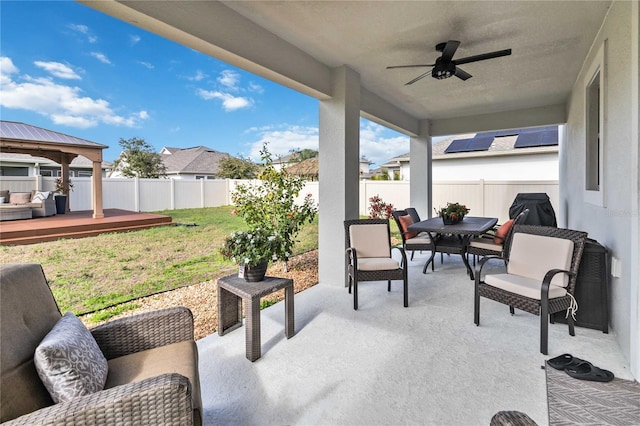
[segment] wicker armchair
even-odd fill
[[[508,305],[512,314],[515,308],[540,316],[540,352],[546,355],[548,351],[548,326],[550,314],[575,308],[574,292],[576,283],[576,278],[587,236],[585,232],[552,227],[525,225],[515,225],[508,257],[507,272],[500,274],[492,274],[482,277],[483,266],[492,259],[506,259],[501,256],[486,256],[477,264],[475,276],[474,311],[474,323],[478,326],[480,322],[480,296]],[[574,321],[571,314],[568,316],[569,334],[574,337]]]
[[[346,250],[347,274],[349,293],[351,293],[353,285],[354,310],[358,310],[358,283],[365,281],[380,281],[387,280],[389,293],[391,290],[391,280],[403,280],[404,307],[408,307],[408,283],[406,254],[402,247],[392,247],[390,238],[389,221],[385,219],[356,219],[344,221]],[[392,248],[400,251],[402,258],[400,263],[391,257]]]
[[[187,308],[170,308],[115,320],[95,328],[91,332],[108,362],[108,373],[104,390],[55,404],[36,372],[34,354],[36,348],[61,317],[60,313],[40,265],[34,264],[9,264],[0,266],[1,340],[1,400],[0,421],[10,424],[92,424],[181,425],[202,423],[202,406],[198,370],[198,355],[193,332],[193,316]]]
[[[506,235],[502,243],[495,243],[494,234],[485,234],[472,238],[469,242],[466,249],[467,254],[473,255],[474,264],[475,266],[477,257],[482,257],[491,255],[502,256],[506,258],[505,253],[508,253],[508,248],[511,242],[512,237],[515,225],[524,224],[529,211],[527,208],[513,219],[513,223]]]

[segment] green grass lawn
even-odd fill
[[[71,239],[20,246],[0,246],[0,262],[5,263],[17,263],[28,262],[42,264],[46,276],[62,312],[71,311],[78,315],[84,314],[145,296],[213,279],[236,269],[236,265],[223,259],[217,250],[232,231],[246,228],[243,219],[230,214],[232,206],[163,211],[157,213],[169,215],[178,226],[166,226],[124,233],[114,233],[79,239]],[[318,228],[317,219],[314,223],[305,225],[299,234],[294,255],[317,248]]]

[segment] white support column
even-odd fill
[[[416,137],[410,137],[410,205],[417,209],[421,219],[426,219],[432,217],[432,146],[428,121],[422,120],[420,123],[420,134]]]
[[[319,108],[319,278],[320,284],[345,285],[344,229],[343,220],[358,218],[359,184],[360,78],[358,73],[345,67],[333,70],[332,80],[333,98],[320,101]]]

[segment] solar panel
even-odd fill
[[[533,132],[521,133],[518,137],[513,148],[539,147],[542,146],[551,146],[558,145],[558,130],[556,126],[552,128],[546,128]]]
[[[490,147],[493,141],[494,137],[492,136],[476,136],[475,138],[465,139],[460,139],[452,141],[446,149],[444,153],[472,152],[479,151],[487,151]]]

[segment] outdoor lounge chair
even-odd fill
[[[552,227],[525,225],[515,225],[510,248],[506,273],[481,275],[483,266],[492,259],[506,259],[501,256],[486,256],[477,264],[475,276],[474,309],[474,323],[478,326],[480,322],[480,296],[508,305],[512,314],[515,308],[540,316],[540,352],[546,355],[548,351],[548,326],[550,314],[569,310],[567,319],[570,335],[574,337],[574,321],[572,314],[575,310],[575,300],[573,296],[576,284],[576,279],[587,236],[585,232]]]
[[[389,293],[391,290],[391,280],[403,280],[404,307],[408,307],[408,283],[406,254],[402,247],[391,247],[389,224],[388,219],[356,219],[344,221],[345,233],[348,289],[351,294],[353,284],[354,311],[358,309],[358,283],[364,281],[380,281],[387,280]],[[392,248],[399,250],[402,257],[401,263],[391,257],[391,253]]]
[[[115,320],[88,331],[72,314],[61,315],[40,264],[6,264],[0,266],[1,340],[0,421],[9,424],[74,424],[99,425],[103,424],[172,425],[202,424],[202,405],[200,393],[197,346],[194,340],[193,316],[187,308],[170,308]],[[42,359],[46,359],[45,367],[50,367],[47,386],[41,378],[43,369]],[[66,319],[71,319],[76,328],[60,327]],[[63,393],[50,393],[50,387],[58,391],[61,384]],[[95,389],[95,382],[103,383],[103,390]],[[78,356],[80,348],[91,356]],[[94,381],[96,372],[103,373]],[[88,380],[91,384],[91,390],[85,385]],[[97,364],[105,368],[91,368]],[[38,365],[34,359],[34,353],[38,358]],[[47,350],[42,347],[52,343]],[[98,362],[91,361],[97,356]]]
[[[493,234],[485,234],[471,238],[466,249],[467,254],[473,255],[474,259],[474,266],[478,256],[482,257],[491,255],[502,256],[506,258],[505,253],[510,245],[515,225],[524,224],[529,211],[527,208],[514,218],[506,222]],[[506,227],[508,227],[505,235],[501,235],[500,230]]]

